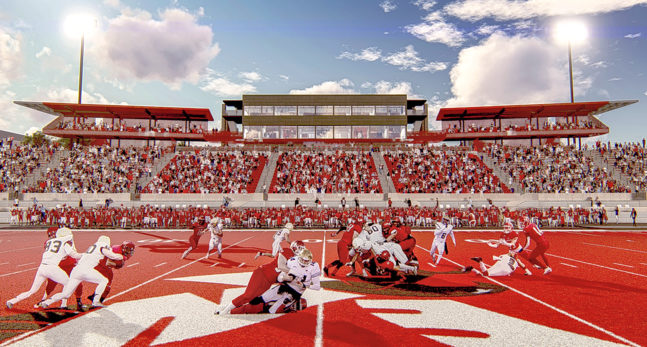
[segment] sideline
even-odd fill
[[[317,312],[316,328],[315,341],[315,347],[323,347],[323,328],[324,314],[323,310],[324,302],[322,302],[318,305]],[[326,265],[325,261],[326,245],[326,232],[324,229],[323,234],[323,241],[322,256],[321,263],[322,277],[324,277],[323,269]]]

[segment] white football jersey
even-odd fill
[[[310,287],[314,282],[318,283],[318,277],[320,277],[321,273],[320,267],[318,263],[313,261],[308,266],[304,267],[299,263],[298,258],[296,256],[289,259],[287,263],[287,266],[290,270],[288,274],[294,276],[295,280],[289,283],[290,287],[291,287],[300,293],[304,292],[306,288]],[[300,282],[304,285],[298,285],[300,284],[296,282]],[[319,289],[317,288],[313,287],[313,289]]]
[[[282,241],[286,240],[287,236],[288,235],[290,231],[286,228],[283,228],[276,232],[274,236],[274,240],[278,240]]]
[[[378,224],[374,224],[369,227],[363,229],[360,233],[358,237],[360,237],[365,240],[369,241],[373,244],[378,243],[376,244],[381,244],[385,242],[385,239],[382,232],[382,226]]]
[[[63,258],[68,255],[77,253],[71,236],[64,236],[66,237],[55,238],[48,240],[45,245],[45,249],[42,258],[42,264],[53,265],[58,265]]]
[[[438,240],[444,242],[450,234],[453,234],[453,226],[451,225],[445,225],[441,223],[437,223],[434,233],[435,238],[434,241]]]
[[[208,229],[210,232],[212,237],[215,236],[222,236],[223,232],[223,228],[222,223],[220,223],[216,225],[210,224],[208,225]]]
[[[105,256],[113,260],[122,260],[123,256],[120,254],[113,253],[109,244],[97,242],[89,247],[78,262],[77,267],[93,268],[97,266]]]

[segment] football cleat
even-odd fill
[[[553,270],[549,267],[546,267],[544,271],[544,275],[550,274],[552,271]]]
[[[355,272],[352,268],[350,272],[346,274],[346,277],[349,277],[355,275]]]
[[[218,252],[218,258],[222,258],[221,252]]]
[[[472,266],[468,266],[463,268],[462,267],[461,272],[463,272],[464,273],[469,272],[473,270],[473,267]]]
[[[525,271],[524,275],[525,275],[529,276],[533,274],[532,273],[529,269],[525,269]]]
[[[6,305],[8,309],[12,309],[13,305],[9,300],[8,302],[7,300]]]
[[[257,252],[254,258],[255,260],[259,258],[261,256],[261,252]]]
[[[543,268],[541,266],[537,264],[533,264],[534,267],[538,269],[539,269]]]
[[[478,263],[482,262],[482,258],[480,257],[474,257],[470,258],[470,259]]]
[[[105,304],[98,302],[100,303],[92,303],[92,308],[102,308],[107,306],[105,305],[103,305]]]
[[[369,274],[366,269],[363,269],[362,272],[362,277],[369,277]]]
[[[182,254],[181,259],[183,259],[187,257],[190,251],[190,249],[188,249]]]
[[[46,303],[46,301],[42,301],[38,303],[39,307],[44,309],[48,308],[49,304]]]

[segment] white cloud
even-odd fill
[[[426,11],[428,11],[430,10],[435,6],[436,2],[437,1],[429,0],[415,0],[413,4]]]
[[[51,50],[49,47],[45,46],[35,55],[37,59],[38,58],[42,58],[40,57],[47,55],[45,56],[50,56],[52,51]]]
[[[641,35],[640,31],[639,33],[632,34],[628,34],[623,37],[631,39],[637,38],[641,36]]]
[[[178,90],[183,82],[197,83],[209,63],[220,51],[218,45],[212,42],[213,32],[209,26],[199,25],[195,16],[188,12],[180,9],[167,9],[160,13],[159,20],[152,18],[151,14],[143,10],[124,8],[119,16],[110,20],[107,29],[103,34],[94,50],[95,54],[106,68],[113,69],[119,78],[149,81],[159,80]]]
[[[458,61],[450,73],[454,97],[447,102],[448,106],[458,106],[563,102],[569,100],[569,88],[567,63],[562,49],[536,37],[507,36],[498,32],[476,46],[464,49],[459,54]],[[583,95],[590,86],[592,79],[582,79],[576,70],[576,95]]]
[[[289,76],[285,75],[279,75],[280,78],[286,81],[289,80]]]
[[[614,81],[619,81],[623,79],[618,77],[614,77],[607,80],[611,82]]]
[[[114,8],[120,8],[121,6],[120,1],[118,0],[104,0],[103,3],[108,6]]]
[[[590,14],[604,13],[626,9],[641,4],[647,4],[647,0],[530,0],[526,1],[508,0],[464,0],[448,4],[444,7],[444,11],[450,15],[457,17],[464,20],[476,21],[486,18],[492,18],[502,21],[533,18],[543,16],[568,16]]]
[[[644,91],[644,95],[647,95],[647,90],[645,93]]]
[[[0,86],[8,85],[10,81],[18,77],[20,68],[22,64],[21,51],[21,36],[10,32],[0,27]]]
[[[253,93],[256,92],[256,87],[248,83],[244,83],[240,84],[233,82],[221,77],[213,78],[215,77],[206,77],[206,84],[200,87],[201,90],[211,93],[218,96],[239,96],[243,94]]]
[[[386,13],[388,13],[396,9],[397,7],[397,5],[388,0],[385,0],[379,5],[383,10]]]
[[[78,101],[78,91],[67,88],[61,89],[55,89],[47,91],[46,96],[46,101],[57,102],[63,102],[74,103]],[[102,94],[98,93],[93,93],[83,90],[82,97],[83,103],[88,104],[114,104],[105,98]]]
[[[386,81],[381,81],[377,82],[374,86],[377,94],[406,94],[412,97],[412,88],[410,82],[397,82],[393,83]]]
[[[495,25],[482,25],[476,30],[475,31],[476,34],[484,36],[487,36],[491,34],[497,30],[499,26]]]
[[[290,90],[289,94],[352,94],[357,92],[352,88],[355,85],[348,79],[343,79],[339,81],[326,81],[320,84],[314,86],[299,90]]]
[[[405,27],[406,31],[416,37],[427,42],[435,42],[444,44],[451,47],[456,47],[461,45],[465,40],[463,32],[457,28],[454,24],[445,22],[440,13],[437,11],[431,13],[424,18],[425,22],[413,25],[409,25]]]
[[[203,7],[201,6],[200,6],[197,12],[198,17],[199,16],[203,16],[205,15],[205,11]]]
[[[400,67],[402,69],[407,69],[418,72],[423,71],[431,72],[443,70],[447,69],[447,64],[440,62],[433,62],[427,63],[423,58],[419,57],[417,52],[411,44],[402,51],[387,55],[382,58],[382,61],[392,65]]]
[[[343,52],[336,58],[341,59],[349,59],[355,61],[359,60],[374,61],[380,59],[381,55],[381,51],[376,47],[370,47],[363,50],[359,53]]]
[[[379,59],[383,62],[396,66],[403,70],[409,70],[419,72],[433,72],[447,69],[447,64],[443,62],[426,62],[423,58],[419,57],[417,52],[412,45],[408,45],[404,51],[397,52],[386,55],[382,55],[381,51],[375,47],[370,47],[363,50],[359,53],[344,52],[337,57],[339,59],[348,59],[356,61],[358,60],[375,61]]]
[[[261,80],[263,76],[256,72],[241,72],[239,75],[240,77],[249,82],[256,82]]]

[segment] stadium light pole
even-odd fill
[[[588,35],[587,28],[582,22],[576,21],[564,21],[559,23],[555,26],[554,35],[557,41],[567,43],[568,47],[569,65],[570,98],[572,103],[574,103],[573,78],[572,48],[572,44],[581,43],[585,41]]]
[[[85,38],[86,34],[92,31],[97,25],[97,19],[93,16],[85,14],[76,14],[68,17],[65,22],[65,29],[68,35],[74,37],[81,36],[80,58],[79,69],[78,96],[78,104],[81,104],[82,100],[82,87],[83,73],[84,51]]]

